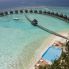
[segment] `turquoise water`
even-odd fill
[[[33,27],[27,20],[24,15],[25,14],[12,14],[14,15],[3,16],[5,17],[0,17],[0,69],[28,69],[27,67],[29,64],[32,58],[34,59],[38,59],[33,57],[37,56],[35,54],[37,49],[38,50],[41,46],[42,43],[44,43],[42,42],[48,38],[48,36],[52,35],[36,27]],[[28,14],[26,15],[30,17],[28,18],[32,18],[30,19],[34,18],[38,19],[39,23],[39,24],[52,30],[58,32],[64,31],[68,31],[69,29],[69,24],[63,21],[56,18],[51,17],[46,15],[34,14]],[[19,18],[21,20],[12,20],[15,18]],[[38,55],[38,52],[37,53]]]
[[[51,62],[54,62],[54,60],[58,60],[61,55],[62,51],[63,50],[59,48],[54,46],[50,46],[52,47],[49,47],[47,51],[42,55],[42,58],[46,61],[47,60]]]

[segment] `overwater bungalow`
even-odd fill
[[[33,10],[28,11],[31,13],[33,13]]]
[[[23,13],[23,10],[20,10],[20,13]]]
[[[59,16],[58,12],[53,14],[56,16]]]
[[[10,11],[10,14],[13,14],[13,11]]]
[[[6,11],[3,13],[6,15],[8,15],[8,12]]]
[[[18,10],[15,10],[15,13],[18,14]]]
[[[63,19],[63,14],[62,13],[58,15],[60,16],[58,17],[62,17]]]
[[[38,13],[38,11],[36,10],[34,10],[34,13]]]
[[[39,14],[42,14],[42,10],[39,10]]]
[[[69,17],[67,17],[67,20],[69,20]]]
[[[64,15],[63,18],[66,19],[67,19],[67,15]]]
[[[46,11],[43,11],[43,14],[46,14]]]
[[[25,13],[28,13],[28,10],[26,8]]]
[[[0,12],[0,16],[4,16],[4,13],[2,12]]]
[[[48,11],[47,14],[50,14],[50,11]]]
[[[54,12],[49,13],[52,15],[54,15]]]

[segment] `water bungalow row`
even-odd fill
[[[28,9],[30,10],[27,9],[23,9],[25,10],[21,10],[9,11],[0,12],[0,16],[5,16],[6,15],[13,14],[26,13],[33,13],[46,15],[54,16],[58,18],[63,18],[61,19],[68,20],[69,22],[69,17],[66,15],[61,14],[63,13],[59,14],[57,11],[57,13],[48,11],[44,10],[46,11],[40,10],[36,10]]]

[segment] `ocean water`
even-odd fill
[[[41,46],[41,45],[43,42],[45,40],[50,36],[52,35],[38,28],[31,25],[27,20],[24,15],[25,14],[12,14],[14,15],[3,16],[5,17],[0,17],[0,69],[29,69],[27,68],[30,62],[31,64],[33,61],[31,62],[32,57],[34,59],[38,59],[34,57],[36,56],[35,54],[37,49],[38,50]],[[64,21],[61,20],[50,16],[37,14],[30,14],[28,13],[25,15],[29,16],[30,19],[35,18],[39,21],[39,25],[41,25],[48,28],[49,29],[50,29],[57,32],[66,31],[68,31],[69,29],[69,24]],[[14,18],[19,18],[19,20],[14,20]],[[52,10],[49,8],[49,9],[47,7],[48,10]],[[45,9],[46,9],[46,8],[42,8]],[[38,52],[37,53],[38,55]]]

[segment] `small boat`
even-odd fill
[[[13,20],[19,20],[19,18],[13,18]]]

